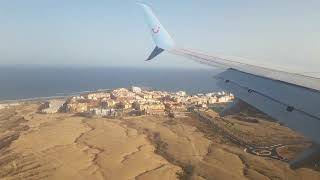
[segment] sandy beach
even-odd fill
[[[296,170],[290,169],[287,162],[253,155],[245,152],[243,147],[229,141],[203,123],[191,116],[187,118],[173,119],[163,116],[156,117],[150,116],[134,117],[119,119],[110,119],[95,117],[88,118],[65,113],[51,114],[37,114],[38,104],[34,103],[29,103],[7,109],[0,110],[0,179],[115,179],[119,180],[132,179],[144,180],[155,179],[264,179],[320,179],[320,172],[309,168],[303,168]],[[250,143],[264,142],[267,146],[277,143],[287,143],[301,141],[302,137],[298,134],[274,122],[259,121],[259,123],[248,123],[231,118],[227,121],[234,123],[234,129],[226,129],[232,133],[238,133]],[[296,154],[289,149],[282,155]],[[251,133],[255,133],[255,138],[252,137]]]

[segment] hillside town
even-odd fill
[[[74,113],[107,117],[131,116],[148,115],[168,115],[173,117],[184,116],[190,108],[195,108],[206,109],[215,104],[220,103],[227,103],[233,100],[234,96],[231,94],[223,92],[217,92],[202,94],[189,95],[183,91],[173,92],[144,90],[138,87],[133,87],[129,89],[123,88],[114,89],[114,90],[89,93],[71,97],[66,100],[54,100],[46,102],[43,106],[42,113],[54,113],[58,112]]]

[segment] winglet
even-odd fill
[[[162,49],[156,46],[152,53],[150,55],[147,59],[146,61],[150,61],[151,60],[158,55],[164,51],[164,49]]]
[[[151,8],[147,5],[143,3],[137,3],[143,8],[145,17],[153,39],[156,45],[156,47],[147,60],[151,60],[152,59],[161,53],[165,50],[170,50],[174,48],[175,44],[173,40],[169,34],[166,30],[162,25],[158,19],[154,14]]]

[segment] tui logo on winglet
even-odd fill
[[[158,25],[156,28],[152,28],[152,32],[155,34],[159,33],[160,31],[160,27]]]

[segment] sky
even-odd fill
[[[202,68],[204,65],[199,65],[191,60],[164,53],[151,62],[142,61],[150,54],[154,47],[149,31],[145,23],[142,11],[134,0],[30,0],[26,1],[16,0],[0,0],[0,66],[13,65],[37,65],[54,66],[58,65],[79,66],[116,66],[152,68],[157,67]],[[266,1],[246,0],[203,0],[199,1],[183,0],[145,0],[153,9],[162,23],[170,33],[177,44],[182,47],[199,50],[208,54],[219,54],[244,58],[240,61],[258,65],[263,65],[274,68],[299,72],[318,72],[320,65],[320,10],[320,0],[270,0]]]

